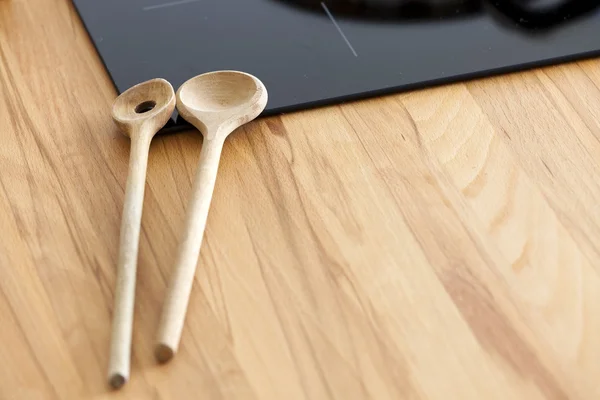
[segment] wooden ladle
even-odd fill
[[[148,155],[151,139],[169,120],[174,110],[176,102],[174,91],[170,83],[163,79],[154,79],[136,85],[121,94],[113,104],[112,112],[113,120],[123,133],[131,138],[130,159],[121,226],[114,309],[108,377],[109,384],[115,388],[120,387],[129,379],[131,342],[138,249]]]
[[[171,359],[177,350],[183,327],[188,303],[199,255],[223,145],[228,135],[242,125],[256,118],[264,109],[268,100],[267,90],[261,81],[255,77],[246,73],[234,71],[218,71],[199,75],[185,82],[177,91],[177,109],[181,116],[199,130],[204,137],[199,164],[194,183],[191,203],[187,212],[186,231],[180,243],[177,262],[168,288],[158,331],[155,355],[158,361],[165,362]]]

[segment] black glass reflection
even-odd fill
[[[600,6],[600,1],[594,0],[423,0],[329,0],[325,2],[318,0],[275,0],[295,6],[321,13],[324,3],[338,17],[366,19],[372,19],[380,21],[411,21],[462,18],[467,18],[483,12],[489,12],[491,16],[496,18],[500,24],[505,24],[510,27],[526,30],[546,30],[567,23],[594,10]]]
[[[488,0],[487,4],[494,8],[499,14],[494,14],[500,18],[505,17],[514,22],[517,27],[525,29],[542,30],[552,28],[560,25],[569,23],[578,18],[597,9],[600,5],[600,1],[590,0],[564,0],[560,1],[546,0],[532,0],[528,1],[508,0]]]

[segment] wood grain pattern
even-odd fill
[[[230,136],[225,144],[178,357],[166,366],[157,365],[153,356],[153,340],[184,219],[202,141],[197,132],[155,137],[151,143],[138,263],[131,380],[120,392],[112,393],[105,383],[121,218],[130,143],[112,124],[109,108],[116,94],[70,2],[62,0],[0,1],[0,321],[0,399],[206,398],[211,399],[600,399],[600,180],[600,60],[592,60],[257,120]]]

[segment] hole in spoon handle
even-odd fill
[[[152,100],[148,101],[145,101],[141,103],[135,107],[135,112],[138,114],[143,114],[150,111],[155,108],[156,104],[156,102]]]
[[[155,351],[156,358],[161,362],[167,362],[177,351],[185,319],[187,308],[201,247],[209,210],[217,175],[220,157],[223,145],[223,139],[204,139],[198,167],[192,192],[192,197],[188,207],[186,226],[184,236],[181,240],[175,267],[167,292],[159,326]]]

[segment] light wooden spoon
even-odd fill
[[[174,91],[170,83],[163,79],[153,79],[134,86],[124,92],[115,100],[112,110],[113,119],[122,132],[131,138],[130,160],[121,225],[114,311],[108,377],[109,384],[115,388],[121,387],[129,378],[132,328],[134,304],[136,271],[141,220],[149,149],[152,138],[167,122],[173,113],[176,102]]]
[[[261,81],[252,75],[235,71],[218,71],[197,76],[184,83],[177,91],[177,108],[180,115],[202,133],[204,138],[187,218],[186,232],[180,244],[177,262],[168,288],[159,326],[155,354],[158,361],[165,362],[171,359],[178,348],[198,259],[216,178],[221,153],[224,142],[229,134],[242,125],[256,118],[265,108],[268,98],[267,90]]]

